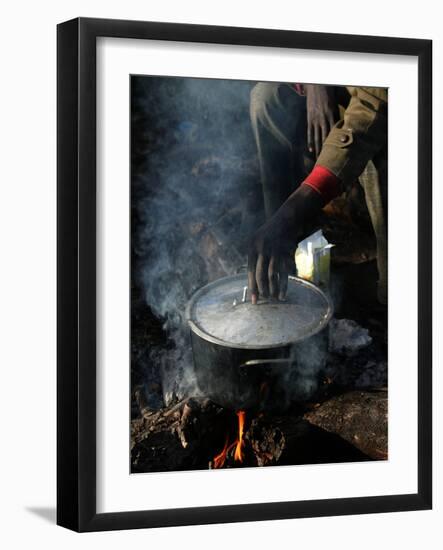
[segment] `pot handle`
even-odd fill
[[[273,365],[289,365],[293,363],[293,359],[276,358],[272,359],[255,359],[249,360],[239,365],[239,368],[243,368],[255,366],[268,364]]]

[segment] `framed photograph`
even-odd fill
[[[77,531],[90,531],[430,509],[432,505],[431,346],[432,339],[431,250],[431,180],[432,44],[430,40],[79,18],[58,25],[58,524]]]

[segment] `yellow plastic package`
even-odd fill
[[[299,243],[295,255],[295,260],[297,271],[297,276],[320,286],[328,286],[330,275],[330,255],[331,249],[334,245],[328,242],[323,235],[322,230],[319,230],[314,233]]]

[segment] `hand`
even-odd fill
[[[305,85],[305,91],[307,98],[307,136],[308,150],[315,154],[316,159],[319,155],[323,144],[331,129],[338,120],[338,108],[333,87],[320,85]]]
[[[252,304],[256,304],[259,296],[265,299],[270,296],[281,300],[285,298],[290,267],[291,250],[293,243],[291,237],[295,229],[291,222],[289,208],[286,213],[282,207],[274,216],[257,231],[250,245],[248,257],[248,286]]]
[[[321,209],[323,205],[323,199],[319,193],[307,185],[301,185],[283,204],[280,208],[257,232],[252,240],[249,250],[248,259],[248,285],[252,304],[256,304],[259,296],[266,299],[270,296],[284,301],[286,294],[291,263],[293,263],[292,254],[298,242],[304,235],[306,222],[312,219]]]

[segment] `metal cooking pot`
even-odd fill
[[[260,300],[256,306],[244,298],[247,279],[245,273],[223,278],[209,284],[197,291],[188,303],[186,317],[190,326],[195,370],[199,387],[203,394],[225,408],[236,410],[243,409],[257,409],[286,403],[297,395],[297,375],[301,379],[315,372],[318,376],[318,370],[309,368],[312,362],[327,345],[327,326],[333,312],[332,304],[328,296],[320,289],[311,283],[295,277],[289,279],[287,297],[284,302],[272,300]]]

